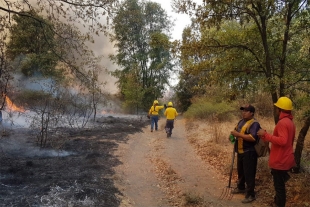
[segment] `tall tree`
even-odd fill
[[[241,1],[237,0],[227,1],[203,1],[203,4],[198,6],[191,0],[174,0],[175,8],[182,12],[193,13],[196,15],[196,22],[199,26],[202,38],[201,48],[213,55],[212,60],[215,64],[212,67],[226,74],[227,67],[231,72],[233,81],[243,84],[245,80],[243,75],[250,75],[251,81],[260,78],[265,90],[269,92],[274,103],[276,102],[279,96],[285,96],[296,97],[296,91],[309,92],[308,81],[309,83],[309,51],[304,49],[309,48],[309,24],[310,18],[308,7],[308,1],[304,0],[298,1],[255,1],[251,0]],[[298,140],[296,148],[302,148],[303,140]],[[233,23],[238,29],[230,30],[226,30],[234,27],[230,24]],[[303,136],[305,137],[306,130],[299,131]],[[309,126],[309,122],[305,121],[305,129]],[[279,118],[274,114],[275,123]],[[211,28],[217,28],[217,31],[211,31]],[[233,75],[233,72],[238,72],[238,68],[240,72]],[[229,27],[225,26],[229,22]]]
[[[161,8],[159,4],[152,2],[141,2],[137,0],[126,0],[119,8],[113,21],[113,26],[114,32],[111,36],[111,39],[115,44],[117,51],[116,55],[111,56],[111,59],[121,67],[113,73],[118,79],[118,87],[126,100],[126,95],[124,91],[128,90],[128,75],[134,74],[142,89],[137,88],[137,93],[141,93],[144,100],[142,108],[147,109],[154,99],[162,97],[164,90],[164,86],[169,83],[169,72],[173,69],[172,58],[170,54],[169,29],[171,24],[165,11]]]

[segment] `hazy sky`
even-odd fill
[[[172,32],[172,36],[173,40],[177,40],[176,39],[180,40],[182,36],[183,29],[190,24],[190,19],[188,15],[184,14],[178,14],[172,11],[171,4],[171,0],[151,0],[149,1],[155,2],[161,4],[162,8],[166,10],[169,16],[171,16],[174,21],[175,19],[175,25]]]

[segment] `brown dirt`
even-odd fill
[[[185,121],[180,117],[176,120],[174,131],[171,138],[167,138],[164,129],[164,118],[159,121],[160,126],[158,131],[150,132],[149,120],[144,117],[139,119],[110,117],[98,120],[91,129],[61,129],[66,136],[55,138],[53,147],[58,146],[58,150],[50,148],[40,149],[36,144],[36,140],[30,129],[14,129],[0,139],[0,206],[58,206],[69,206],[142,207],[178,207],[249,206],[267,206],[263,196],[251,204],[241,204],[242,195],[235,195],[231,200],[219,199],[221,193],[227,189],[227,166],[224,173],[217,166],[230,163],[231,157],[231,152],[201,146],[192,136],[207,136],[208,131],[186,127]],[[268,203],[272,196],[272,192],[268,191]]]
[[[128,163],[125,165],[120,165],[115,168],[119,176],[117,180],[117,186],[124,192],[121,206],[127,207],[132,206],[139,207],[154,206],[162,206],[166,207],[173,206],[206,206],[210,207],[215,206],[254,206],[250,204],[241,204],[242,195],[235,195],[232,200],[224,199],[219,199],[222,192],[227,190],[227,183],[216,172],[212,167],[201,159],[187,139],[184,120],[179,117],[176,121],[174,130],[171,138],[167,138],[164,129],[164,120],[160,120],[160,127],[158,131],[150,132],[150,127],[145,127],[142,133],[138,133],[130,136],[128,143],[121,144],[117,155],[121,157],[121,163]]]

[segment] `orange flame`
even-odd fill
[[[102,110],[101,113],[102,115],[109,114],[114,114],[116,113],[112,110],[109,110],[105,111],[107,110]]]
[[[100,114],[106,114],[108,113],[104,110],[100,112],[102,113]]]
[[[22,107],[18,107],[11,101],[9,97],[6,96],[5,99],[6,97],[6,103],[8,108],[13,111],[24,112],[25,111]]]

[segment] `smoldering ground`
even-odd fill
[[[38,148],[36,137],[33,134],[31,129],[27,128],[17,128],[7,130],[5,135],[0,138],[0,206],[112,206],[119,206],[121,193],[114,185],[113,177],[115,173],[113,169],[116,166],[122,164],[118,158],[113,155],[120,142],[127,142],[127,135],[138,132],[150,122],[145,117],[131,116],[124,116],[120,117],[110,116],[104,116],[94,122],[92,128],[77,129],[67,128],[62,128],[62,136],[54,136],[53,141],[55,146],[50,145],[45,148]],[[54,149],[57,145],[59,149]]]

